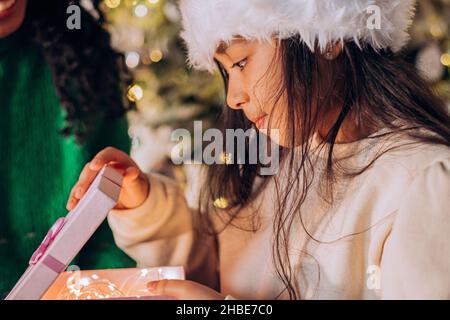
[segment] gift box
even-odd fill
[[[123,178],[121,174],[112,168],[105,166],[96,177],[85,194],[74,209],[65,217],[59,218],[51,228],[40,245],[30,259],[29,266],[6,298],[8,300],[37,300],[45,297],[49,298],[56,297],[53,293],[62,287],[60,281],[69,281],[70,273],[63,273],[69,264],[106,218],[108,213],[116,204],[119,198]],[[105,275],[106,279],[120,288],[123,284],[122,280],[145,271],[137,269],[121,269],[108,271],[98,271],[97,276]],[[184,273],[177,269],[176,278],[184,280]],[[81,275],[95,275],[90,271],[81,271]],[[174,270],[168,268],[166,272],[161,271],[159,276],[170,274],[169,270]],[[142,269],[151,271],[155,276],[153,269]],[[51,285],[57,280],[55,287]],[[45,293],[49,290],[49,294]]]
[[[147,300],[158,299],[171,299],[170,297],[156,296],[151,296],[147,289],[147,282],[165,279],[173,279],[184,280],[184,271],[182,267],[158,267],[156,268],[139,268],[117,269],[97,270],[69,271],[61,273],[42,297],[42,300],[73,300],[122,299],[143,299]]]

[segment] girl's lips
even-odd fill
[[[0,19],[5,19],[12,15],[16,6],[18,0],[7,0],[5,1],[0,1]]]

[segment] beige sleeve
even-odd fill
[[[193,212],[188,206],[183,191],[175,182],[168,178],[157,174],[149,174],[150,189],[149,196],[141,206],[135,209],[119,210],[112,210],[108,216],[108,222],[113,232],[116,245],[137,262],[138,267],[167,266],[184,266],[187,279],[197,281],[218,290],[217,253],[216,239],[212,236],[202,235],[195,231],[193,225]]]
[[[450,159],[445,159],[434,163],[418,174],[407,192],[405,200],[399,210],[390,235],[386,240],[383,252],[381,266],[381,298],[386,299],[450,299]]]

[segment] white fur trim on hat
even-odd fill
[[[181,35],[188,48],[188,64],[195,68],[212,72],[215,67],[213,56],[220,42],[228,43],[236,36],[257,40],[269,40],[271,36],[276,35],[280,39],[284,39],[296,34],[300,35],[301,39],[312,51],[316,40],[321,49],[325,48],[328,43],[338,40],[353,40],[359,45],[368,44],[377,49],[389,48],[395,52],[400,50],[407,42],[409,38],[407,31],[414,13],[415,0],[180,0],[179,5],[182,18],[182,28]],[[370,22],[371,17],[379,17],[379,28]]]

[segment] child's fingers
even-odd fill
[[[119,150],[112,147],[107,147],[98,153],[90,163],[90,170],[99,170],[106,164],[113,162],[117,162],[122,164],[127,167],[130,166],[137,166],[135,162],[129,157],[129,155],[124,152]]]
[[[89,163],[87,163],[83,169],[80,175],[78,182],[75,184],[70,193],[69,198],[65,207],[69,210],[73,209],[76,205],[79,199],[81,198],[84,193],[85,184],[89,183],[90,184],[95,177],[96,173],[89,168]],[[88,181],[89,182],[84,182],[84,181]]]
[[[74,187],[74,192],[73,194],[76,199],[81,199],[84,194],[97,175],[99,171],[95,170],[91,170],[89,164],[87,164],[81,174],[78,181]]]
[[[119,202],[121,205],[127,208],[133,208],[138,206],[147,198],[149,190],[149,182],[145,174],[142,173],[139,168],[135,167],[128,167],[125,172],[122,189]]]
[[[222,300],[225,298],[223,295],[208,287],[192,281],[186,280],[161,280],[157,281],[148,282],[147,287],[150,294],[156,296],[167,296],[182,300]]]
[[[125,170],[124,179],[124,183],[129,183],[137,179],[139,176],[141,172],[139,168],[132,166],[133,167],[129,167]]]
[[[140,199],[142,197],[141,193],[145,192],[148,188],[142,188],[142,179],[139,179],[141,172],[137,165],[129,156],[129,155],[117,149],[110,147],[108,147],[99,152],[84,168],[80,174],[78,181],[72,189],[66,206],[67,210],[72,210],[84,195],[100,170],[106,165],[113,167],[117,171],[124,176],[123,187],[122,189],[128,191],[126,192],[128,200],[135,200],[134,198]]]
[[[66,209],[70,211],[76,206],[78,202],[74,197],[70,197],[66,205]]]
[[[70,193],[68,201],[66,207],[68,210],[72,210],[83,196],[95,178],[98,173],[98,170],[91,170],[90,163],[87,163],[80,174],[79,178],[77,182],[72,189]]]
[[[148,282],[147,287],[150,293],[156,296],[166,296],[173,297],[177,299],[190,299],[186,295],[190,288],[190,283],[185,280],[167,280],[165,279],[163,280]]]
[[[139,179],[141,173],[140,169],[134,166],[126,168],[122,163],[113,162],[108,164],[124,176],[123,185],[123,190],[126,191],[128,200],[125,202],[133,201],[135,197],[139,198],[143,196],[139,193],[143,192],[142,183]],[[99,171],[91,170],[89,163],[88,163],[83,170],[78,181],[73,188],[70,194],[66,207],[68,210],[72,210],[76,206],[79,201],[84,195],[92,182],[95,178]]]

